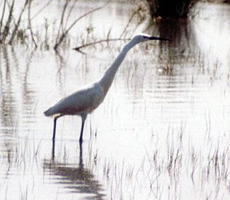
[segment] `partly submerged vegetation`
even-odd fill
[[[77,198],[102,199],[161,199],[229,199],[230,177],[229,136],[230,100],[229,52],[228,26],[216,22],[218,11],[205,13],[194,24],[163,20],[147,30],[147,32],[170,37],[171,42],[167,44],[155,43],[146,44],[131,52],[124,63],[116,80],[113,89],[103,105],[92,117],[86,131],[88,139],[80,149],[77,140],[78,118],[67,118],[60,126],[60,132],[56,147],[56,158],[51,160],[51,144],[52,128],[42,114],[52,99],[56,100],[80,86],[101,76],[123,44],[116,42],[105,47],[89,48],[88,55],[78,54],[68,50],[59,52],[60,57],[54,56],[52,51],[43,51],[43,49],[53,49],[64,33],[65,37],[57,48],[74,47],[78,44],[78,49],[96,43],[102,38],[104,42],[114,39],[129,38],[135,30],[130,24],[135,21],[136,28],[144,19],[143,8],[138,8],[126,18],[122,31],[114,37],[112,30],[106,29],[104,38],[96,35],[93,22],[88,24],[79,38],[73,38],[72,29],[66,34],[66,30],[77,17],[71,19],[70,10],[76,1],[64,1],[60,6],[62,15],[58,15],[56,20],[43,18],[39,29],[34,21],[49,5],[48,1],[41,10],[36,10],[35,1],[23,3],[21,9],[17,9],[9,0],[0,3],[5,9],[1,30],[2,46],[0,54],[1,70],[0,76],[1,124],[1,148],[0,152],[1,176],[0,199],[73,199]],[[210,36],[220,25],[224,29]],[[17,49],[7,47],[15,46],[19,43],[24,44]],[[228,14],[225,13],[226,19],[221,18],[221,22],[228,22]],[[78,28],[81,21],[84,17],[75,23]],[[225,7],[218,12],[227,11]],[[12,15],[8,16],[10,10],[13,10]],[[31,51],[36,46],[38,51]],[[16,29],[14,24],[19,24]]]
[[[136,10],[130,15],[130,18],[119,37],[115,38],[110,38],[112,26],[107,32],[104,38],[96,38],[94,34],[92,37],[93,28],[90,24],[87,26],[85,32],[79,35],[77,39],[73,37],[70,33],[77,26],[80,21],[94,13],[106,7],[111,1],[108,1],[103,4],[91,9],[76,17],[74,11],[76,8],[78,0],[68,0],[64,1],[60,9],[61,11],[56,19],[49,19],[44,16],[44,10],[48,10],[52,0],[46,2],[43,6],[39,5],[39,9],[36,9],[37,5],[34,0],[25,0],[24,3],[19,5],[17,1],[13,0],[12,1],[4,0],[1,4],[1,11],[2,13],[0,17],[0,44],[5,45],[13,45],[18,43],[36,48],[39,47],[43,49],[48,49],[52,48],[56,50],[61,46],[63,47],[70,44],[72,40],[77,40],[79,45],[76,49],[79,50],[83,47],[103,42],[121,40],[128,35],[128,39],[145,18],[141,13],[145,7],[139,5]],[[132,21],[137,19],[137,26],[132,30],[130,34],[127,34],[129,26]],[[43,23],[37,28],[34,22],[38,16],[43,16]]]
[[[12,45],[19,42],[22,44],[30,45],[32,43],[36,49],[38,45],[43,46],[47,49],[52,45],[55,50],[63,43],[68,42],[67,39],[68,34],[73,27],[83,18],[92,13],[101,9],[108,4],[108,2],[105,4],[89,11],[83,14],[70,22],[69,18],[71,15],[78,0],[68,0],[63,4],[62,11],[58,20],[58,25],[53,20],[45,18],[42,28],[38,29],[33,28],[33,21],[38,15],[42,14],[43,10],[47,8],[53,0],[48,1],[42,8],[35,13],[33,12],[32,7],[33,0],[25,0],[23,6],[18,5],[18,3],[13,0],[10,3],[8,0],[4,0],[2,8],[2,13],[0,21],[0,44],[8,44]],[[55,31],[51,34],[55,37],[50,39],[50,33],[51,25],[56,26],[51,28]],[[15,12],[19,10],[20,6],[20,12]]]
[[[103,42],[114,41],[126,39],[131,37],[139,25],[151,16],[153,19],[172,18],[176,19],[180,18],[187,19],[191,9],[199,0],[172,0],[144,0],[138,3],[135,10],[130,15],[126,25],[120,35],[115,38],[111,38],[112,27],[106,31],[103,37],[97,37],[91,24],[86,25],[85,30],[80,32],[77,36],[73,36],[73,30],[76,30],[81,21],[95,13],[107,7],[112,2],[111,0],[103,1],[105,3],[98,3],[98,7],[92,7],[83,13],[76,15],[74,11],[78,5],[79,0],[68,0],[64,1],[60,4],[58,9],[60,10],[59,15],[54,19],[47,18],[45,14],[54,0],[50,0],[46,2],[37,2],[34,0],[25,0],[21,2],[14,0],[3,0],[0,4],[0,45],[14,45],[19,43],[25,45],[36,48],[38,47],[42,49],[53,49],[57,50],[60,46],[62,47],[69,46],[73,41],[79,45],[75,48],[79,50],[84,47]],[[135,21],[136,26],[129,30],[129,25],[134,22]],[[35,21],[40,17],[40,23],[38,27]],[[150,25],[152,19],[149,19]]]

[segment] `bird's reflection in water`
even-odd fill
[[[64,185],[64,188],[68,188],[68,192],[79,194],[82,194],[84,197],[84,199],[103,199],[104,195],[103,192],[102,187],[97,180],[95,180],[93,173],[88,169],[85,168],[83,162],[83,148],[81,143],[79,146],[79,164],[75,167],[69,165],[65,163],[62,163],[55,161],[55,141],[53,144],[52,160],[45,160],[44,163],[44,169],[49,171],[48,172],[53,178],[55,182],[55,184],[59,184]]]

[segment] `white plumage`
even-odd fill
[[[43,113],[47,116],[51,116],[54,115],[58,116],[67,115],[81,115],[86,113],[90,113],[96,108],[97,108],[104,98],[104,91],[100,84],[99,83],[95,83],[89,87],[81,89],[78,91],[66,97],[61,100],[56,104]]]
[[[130,42],[126,44],[121,52],[99,81],[89,86],[79,90],[76,92],[64,98],[57,103],[46,111],[43,113],[47,116],[55,116],[54,121],[53,137],[53,141],[55,140],[56,128],[56,123],[58,118],[65,115],[79,115],[82,119],[82,123],[80,137],[79,142],[82,143],[83,139],[83,135],[84,123],[87,115],[97,108],[103,101],[112,83],[116,73],[120,65],[124,59],[128,51],[134,46],[139,43],[150,40],[169,40],[167,39],[155,37],[151,37],[145,34],[139,34],[132,38]]]

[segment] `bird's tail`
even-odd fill
[[[50,108],[44,112],[44,115],[48,117],[48,116],[52,116],[53,115],[52,108]]]

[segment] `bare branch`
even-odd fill
[[[2,41],[3,43],[6,39],[9,32],[11,22],[13,17],[13,13],[15,0],[14,0],[10,6],[8,7],[10,7],[9,14],[7,21],[2,34]]]
[[[126,27],[124,28],[122,33],[119,38],[123,38],[122,37],[126,31],[129,25],[133,19],[134,17],[137,13],[136,11],[134,12],[133,13],[130,18],[127,24],[126,23]]]
[[[37,15],[39,15],[45,8],[49,6],[49,4],[54,0],[49,0],[44,6],[31,17],[31,22],[35,17],[36,19]]]
[[[4,16],[6,8],[6,1],[8,0],[4,0],[4,3],[2,13],[0,24],[0,43],[1,41],[1,31],[3,23]]]
[[[130,38],[124,39],[118,38],[114,38],[116,39],[105,39],[97,41],[90,43],[84,44],[80,46],[74,48],[73,50],[80,51],[80,49],[90,46],[101,43],[105,42],[118,41],[123,41],[130,40]]]
[[[66,22],[68,22],[71,14],[75,5],[76,4],[78,0],[75,0],[75,1],[71,7],[67,17],[66,18]],[[66,30],[67,28],[67,24],[69,23],[66,23],[65,28]]]
[[[89,15],[103,8],[111,2],[111,0],[107,2],[104,5],[94,9],[84,14],[78,18],[65,30],[63,32],[60,37],[57,38],[57,41],[54,47],[54,48],[56,51],[59,45],[60,45],[71,29],[75,26],[78,21],[80,21],[80,20],[88,15]]]
[[[31,2],[34,0],[29,0],[28,13],[28,23],[29,29],[31,36],[33,42],[35,46],[35,50],[37,48],[37,44],[35,40],[34,35],[32,28],[31,19]]]
[[[66,10],[67,7],[70,1],[71,0],[66,0],[66,1],[63,8],[60,22],[57,36],[56,41],[56,45],[58,42],[61,30],[62,28],[62,35],[63,33],[63,25],[64,17]]]
[[[22,16],[29,2],[30,1],[32,0],[26,0],[22,9],[18,18],[17,23],[16,23],[13,31],[11,35],[11,37],[9,41],[9,44],[12,45],[12,43],[17,32],[20,25]]]

